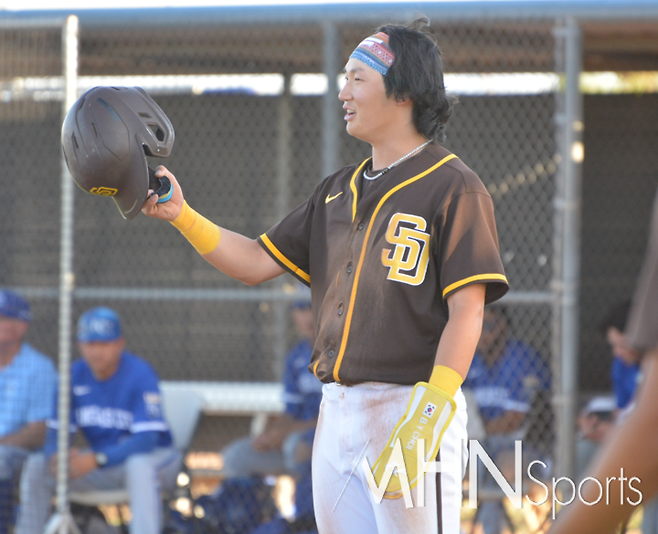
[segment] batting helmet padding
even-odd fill
[[[93,194],[112,197],[124,218],[131,219],[137,215],[148,198],[149,176],[146,155],[165,158],[169,156],[175,139],[173,126],[163,111],[143,89],[136,87],[96,87],[83,94],[66,115],[62,129],[62,145],[67,164],[74,180],[81,189]]]

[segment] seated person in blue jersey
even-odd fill
[[[46,431],[45,421],[51,415],[53,408],[53,399],[57,384],[57,375],[52,360],[36,350],[24,341],[31,318],[30,304],[23,297],[12,291],[0,289],[0,534],[6,534],[13,523],[13,507],[14,491],[19,479],[22,466],[30,453],[42,448]]]
[[[223,472],[226,477],[290,474],[296,479],[295,505],[297,521],[301,523],[313,518],[310,463],[312,446],[322,393],[322,384],[308,369],[312,351],[313,327],[313,318],[310,300],[296,301],[292,306],[291,315],[301,340],[291,350],[287,356],[283,378],[285,410],[283,415],[271,418],[264,432],[255,438],[246,438],[235,441],[222,451],[224,465]],[[265,533],[286,532],[287,525],[284,520],[279,526],[271,525],[265,526],[256,532]]]
[[[576,443],[576,452],[575,465],[577,478],[582,479],[585,475],[586,470],[610,432],[614,428],[617,405],[615,398],[611,396],[597,396],[591,399],[582,409],[578,419],[578,435]]]
[[[514,480],[509,475],[509,468],[514,466],[514,442],[523,438],[526,427],[527,417],[534,399],[538,392],[550,389],[550,373],[543,359],[533,348],[521,341],[509,337],[508,322],[504,308],[485,308],[481,336],[469,371],[463,386],[471,389],[477,402],[486,432],[486,439],[482,444],[488,454],[509,480]],[[503,510],[501,502],[484,502],[479,515],[485,534],[499,533]]]
[[[146,361],[126,351],[120,320],[116,312],[108,308],[93,308],[79,318],[77,337],[82,359],[75,361],[71,369],[71,430],[81,430],[92,450],[71,449],[69,456],[70,490],[79,492],[128,488],[132,516],[130,534],[161,534],[162,510],[160,490],[174,487],[181,463],[180,453],[172,446],[171,436],[163,414],[157,374]],[[53,420],[49,420],[44,454],[32,455],[26,463],[21,480],[21,503],[16,530],[16,534],[41,534],[49,518],[55,485],[57,434],[56,412],[52,412]]]

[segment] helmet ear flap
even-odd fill
[[[137,215],[148,198],[148,189],[158,190],[159,202],[165,201],[165,197],[170,188],[163,189],[163,179],[155,178],[153,171],[148,167],[146,157],[169,157],[175,138],[173,126],[163,111],[143,89],[135,87],[95,87],[82,95],[66,115],[62,128],[62,144],[65,160],[75,182],[80,188],[95,195],[112,196],[124,218],[131,219]],[[151,187],[151,174],[156,181],[157,187]]]

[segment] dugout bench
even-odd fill
[[[192,391],[202,400],[202,413],[211,416],[251,416],[250,432],[252,436],[260,433],[264,430],[268,416],[280,414],[286,409],[283,400],[283,384],[275,382],[240,382],[196,381],[160,381],[161,392],[176,391]]]

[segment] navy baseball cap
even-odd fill
[[[109,342],[117,340],[122,337],[122,328],[120,319],[117,313],[112,309],[105,307],[98,307],[89,310],[81,315],[78,324],[77,338],[79,342],[85,343],[98,342]]]
[[[27,322],[31,321],[31,314],[29,302],[18,294],[12,291],[4,289],[0,289],[0,315],[10,318],[21,320]]]

